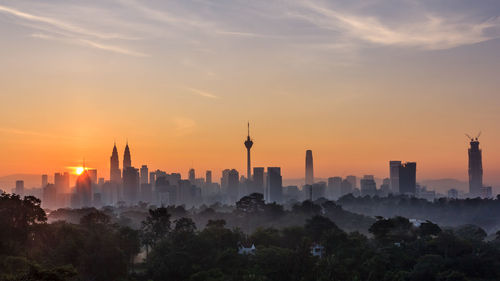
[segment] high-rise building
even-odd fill
[[[206,184],[212,184],[212,171],[208,170],[206,172],[206,180],[205,178]]]
[[[44,174],[43,173],[41,182],[41,186],[43,189],[46,185],[47,187],[48,181],[48,175]]]
[[[57,191],[57,193],[64,194],[69,194],[71,193],[70,186],[70,180],[69,173],[67,172],[62,173],[64,174],[59,173],[55,173],[54,176],[54,184]]]
[[[326,185],[326,183],[324,182],[316,182],[318,183],[314,183],[311,188],[312,189],[311,196],[311,200],[314,201],[325,197]]]
[[[121,172],[119,166],[119,158],[116,146],[116,142],[113,148],[112,155],[110,158],[110,181],[115,184],[117,184],[121,182]]]
[[[342,178],[340,177],[332,177],[328,178],[328,184],[327,188],[326,197],[331,200],[333,199],[334,200],[338,199],[341,195],[342,194],[341,192]]]
[[[408,163],[403,163],[399,168],[399,193],[404,194],[415,195],[416,193],[416,162],[406,162]]]
[[[253,142],[249,135],[249,122],[248,124],[248,133],[246,141],[245,140],[244,144],[247,150],[247,179],[250,180],[252,179],[251,170],[251,159],[250,155],[251,155],[250,151],[253,145]]]
[[[277,203],[281,203],[282,201],[282,196],[283,191],[282,184],[282,180],[281,171],[280,167],[268,167],[267,170],[267,201],[270,203],[276,202]]]
[[[141,185],[144,184],[148,184],[148,180],[149,172],[147,165],[142,165],[141,169],[140,170],[140,181]]]
[[[314,182],[314,176],[313,161],[312,150],[308,150],[306,151],[305,170],[305,184],[308,185],[312,185]]]
[[[392,193],[397,194],[400,192],[399,187],[399,170],[401,165],[401,161],[391,161],[389,162],[390,174],[390,191],[391,189]]]
[[[237,170],[233,169],[231,169],[228,174],[227,177],[227,186],[230,203],[235,203],[239,198],[238,199],[239,191],[239,174]]]
[[[153,189],[155,188],[156,178],[156,173],[154,172],[150,172],[149,175],[149,181]]]
[[[123,167],[123,171],[125,171],[125,169],[132,166],[131,163],[131,155],[130,150],[128,144],[128,140],[124,151]]]
[[[253,170],[253,180],[252,182],[253,186],[252,193],[259,193],[264,194],[265,178],[264,168],[262,167],[254,167]]]
[[[191,184],[195,184],[196,179],[195,174],[195,170],[192,168],[191,168],[188,173],[189,174],[189,178],[188,178],[191,183]]]
[[[364,197],[366,195],[373,196],[377,193],[376,183],[373,175],[365,175],[360,181],[360,185],[361,193]]]
[[[229,169],[225,169],[222,171],[222,175],[220,180],[221,184],[221,189],[223,193],[228,193],[229,178],[229,174],[231,170]]]
[[[91,207],[92,205],[92,182],[87,170],[84,170],[82,174],[79,175],[76,181],[76,191],[75,195],[77,199],[73,201],[73,208]]]
[[[137,202],[139,198],[138,199],[139,191],[139,174],[138,169],[137,169],[133,167],[126,167],[123,172],[123,193],[125,202],[132,204]]]
[[[16,183],[15,189],[15,193],[21,196],[24,196],[24,181],[22,180],[17,180]]]
[[[353,189],[351,182],[346,179],[344,179],[341,184],[341,196],[343,196],[352,193]]]
[[[351,185],[351,189],[356,189],[357,187],[357,177],[353,175],[348,175],[347,177],[346,175],[346,179]]]
[[[97,171],[97,169],[87,169],[88,172],[92,182],[92,185],[96,185],[97,183],[98,176]]]
[[[468,164],[469,186],[469,195],[472,197],[478,197],[482,195],[483,179],[482,155],[482,151],[479,147],[479,142],[477,137],[470,139],[470,147],[468,150]]]

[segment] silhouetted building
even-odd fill
[[[149,175],[149,182],[152,186],[153,190],[155,187],[156,177],[156,173],[154,172],[150,172]]]
[[[55,208],[57,205],[57,192],[56,188],[54,184],[46,184],[42,189],[43,194],[42,205],[45,208]]]
[[[206,172],[206,179],[205,179],[207,184],[212,184],[212,171],[208,170]]]
[[[59,173],[55,173],[54,176],[54,181],[55,187],[58,193],[63,194],[69,194],[71,193],[70,186],[70,178],[69,173],[65,172],[63,174]]]
[[[400,193],[399,186],[399,170],[401,165],[401,161],[391,161],[389,162],[390,170],[390,189],[392,192],[392,193],[396,194]]]
[[[415,195],[416,191],[416,163],[414,162],[409,162],[402,164],[399,168],[399,193],[404,194]]]
[[[189,171],[188,176],[189,174],[189,181],[192,182],[190,183],[194,185],[195,183],[196,178],[195,175],[195,171],[192,167]]]
[[[262,167],[254,167],[253,170],[253,188],[252,192],[264,194],[265,180],[265,175],[264,168]]]
[[[321,198],[325,198],[326,184],[325,182],[318,182],[313,184],[312,185],[312,194],[311,198],[313,201]]]
[[[119,158],[116,146],[116,142],[113,148],[112,155],[110,158],[110,181],[115,184],[117,184],[121,182],[121,172],[119,166]]]
[[[470,143],[470,147],[468,150],[468,163],[469,185],[469,196],[474,197],[482,196],[483,178],[482,156],[482,152],[479,147],[479,143],[478,138],[471,138]]]
[[[233,169],[231,169],[228,174],[227,177],[227,187],[230,203],[235,203],[239,198],[238,199],[239,191],[239,174],[237,170]]]
[[[267,170],[267,201],[270,203],[276,202],[277,203],[281,203],[282,201],[282,182],[281,169],[278,167],[268,167]]]
[[[484,198],[492,198],[493,196],[492,191],[492,187],[490,186],[483,186],[481,189],[481,197]]]
[[[138,201],[139,181],[139,174],[138,169],[137,169],[133,167],[126,167],[123,171],[123,191],[124,201],[130,204],[136,203]]]
[[[356,189],[357,187],[357,177],[352,175],[348,175],[350,176],[346,176],[346,180],[351,184],[351,189]]]
[[[41,186],[42,188],[46,186],[47,186],[48,182],[48,175],[44,174],[42,176],[41,182]]]
[[[128,145],[128,141],[127,140],[126,146],[124,152],[123,167],[123,171],[125,171],[125,169],[132,166],[131,163],[131,155],[130,150]]]
[[[148,181],[149,171],[147,165],[142,165],[142,166],[140,170],[140,182],[142,186],[142,184],[146,184],[150,183]]]
[[[361,193],[364,197],[366,195],[373,196],[377,193],[376,183],[374,179],[373,175],[365,175],[360,181],[360,185]]]
[[[344,179],[341,184],[341,196],[343,196],[349,194],[353,192],[353,188],[351,182],[346,179]]]
[[[87,169],[87,171],[91,179],[92,183],[92,185],[96,185],[97,184],[97,180],[98,176],[97,171],[96,169]]]
[[[313,159],[312,152],[311,150],[307,150],[306,152],[305,169],[305,184],[308,185],[312,185],[314,182],[314,178]]]
[[[391,182],[390,178],[384,178],[383,181],[382,185],[380,187],[380,196],[386,196],[391,193],[392,193],[390,187],[390,182]]]
[[[22,180],[17,180],[16,182],[15,189],[15,193],[21,196],[24,196],[24,181]]]
[[[341,192],[342,178],[340,177],[332,177],[328,178],[328,183],[326,195],[327,199],[334,200],[338,199],[341,195],[342,194]]]
[[[82,174],[79,175],[76,181],[76,191],[75,196],[76,194],[76,200],[73,200],[73,208],[91,207],[92,205],[92,182],[87,170],[84,170]]]
[[[251,139],[249,135],[249,122],[248,125],[248,133],[246,141],[245,140],[244,144],[247,150],[247,179],[250,180],[252,179],[251,170],[251,152],[250,152],[253,145],[253,141]]]

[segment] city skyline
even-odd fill
[[[500,67],[499,3],[494,1],[478,2],[459,0],[450,5],[421,1],[395,4],[391,1],[339,2],[316,1],[253,1],[244,6],[241,2],[183,1],[179,3],[121,1],[105,4],[100,1],[72,2],[0,1],[1,37],[0,55],[3,65],[0,71],[0,119],[0,176],[22,173],[46,174],[78,165],[84,157],[91,166],[99,170],[108,170],[109,141],[116,139],[121,153],[127,139],[133,144],[137,162],[185,173],[192,165],[198,170],[212,170],[216,175],[229,166],[245,172],[246,165],[241,145],[241,126],[249,119],[252,123],[252,136],[259,142],[252,149],[252,163],[260,167],[267,163],[283,168],[283,178],[303,178],[303,150],[312,149],[315,155],[315,176],[322,178],[335,174],[372,174],[380,178],[388,176],[385,163],[392,159],[412,159],[418,162],[420,178],[453,178],[468,181],[465,132],[485,131],[482,139],[485,184],[500,185],[500,133],[497,129],[500,118],[497,72]]]

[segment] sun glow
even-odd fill
[[[84,168],[82,167],[76,167],[75,172],[75,173],[79,175],[83,173],[84,172]]]

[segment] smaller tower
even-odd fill
[[[251,180],[251,159],[250,152],[253,145],[253,142],[250,137],[249,132],[249,121],[247,125],[248,133],[247,138],[244,144],[247,150],[247,179],[250,180]]]

